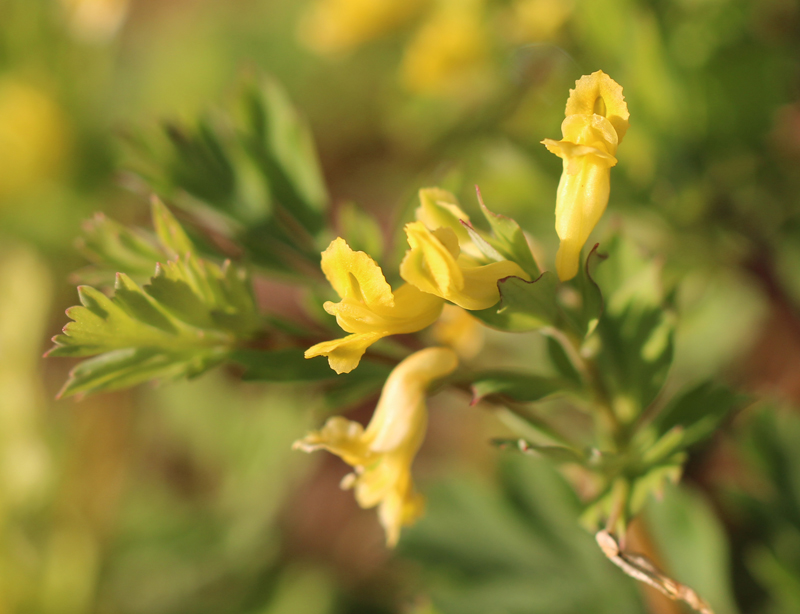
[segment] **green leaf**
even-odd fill
[[[730,412],[747,398],[713,382],[704,382],[676,396],[658,413],[653,422],[660,437],[674,428],[679,427],[683,430],[682,447],[688,447],[711,435]]]
[[[330,369],[327,359],[320,357],[305,359],[303,348],[289,348],[285,349],[267,351],[263,350],[245,349],[237,350],[230,355],[230,359],[245,368],[243,379],[247,381],[271,381],[275,382],[302,381],[315,381],[332,379],[336,377],[336,373]]]
[[[164,248],[158,245],[157,239],[139,230],[131,230],[108,218],[101,213],[97,213],[93,218],[84,222],[82,235],[77,244],[78,249],[92,264],[77,272],[76,276],[82,283],[105,285],[113,285],[116,272],[122,272],[142,282],[153,274],[156,263],[167,258],[167,254]]]
[[[631,305],[619,315],[607,314],[600,320],[597,331],[601,344],[596,360],[602,367],[600,374],[613,399],[614,410],[622,421],[628,423],[633,421],[649,406],[663,386],[672,362],[674,345],[674,319],[671,313],[660,307],[638,310]]]
[[[577,526],[580,504],[571,488],[548,460],[514,455],[502,455],[499,479],[487,484],[472,477],[450,475],[447,480],[433,485],[425,493],[428,500],[426,515],[414,526],[404,531],[400,544],[401,554],[411,558],[421,567],[421,582],[441,614],[485,614],[489,613],[542,614],[590,612],[594,614],[640,614],[644,612],[636,586],[605,560],[590,534]]]
[[[557,326],[562,320],[563,314],[556,300],[558,281],[554,273],[546,272],[530,283],[518,277],[508,277],[497,281],[501,297],[500,305],[483,310],[470,312],[489,326],[505,331],[520,332],[535,330],[548,326]]]
[[[484,398],[491,395],[503,395],[520,402],[534,402],[556,393],[575,389],[570,382],[560,379],[524,373],[500,371],[488,371],[476,374],[471,386],[473,394],[472,404],[475,404]]]
[[[153,224],[157,235],[163,248],[167,250],[170,258],[174,259],[195,252],[195,247],[180,225],[172,214],[156,195],[151,198],[151,207]]]
[[[532,456],[545,458],[558,464],[570,463],[585,464],[587,460],[586,456],[573,449],[564,446],[542,445],[532,443],[524,439],[493,439],[492,443],[501,449],[515,449],[521,452]]]
[[[323,212],[326,208],[328,199],[311,134],[305,122],[300,119],[282,88],[273,80],[264,79],[246,85],[242,100],[240,131],[240,138],[246,150],[267,179],[272,194],[286,215],[293,217],[308,233],[315,234],[324,227]]]
[[[165,249],[174,253],[189,247],[180,257],[157,266],[156,273],[148,285],[140,286],[124,273],[117,273],[114,296],[110,297],[87,285],[77,288],[81,305],[69,309],[66,314],[73,320],[64,327],[62,334],[53,338],[55,345],[47,355],[73,357],[98,356],[74,367],[60,395],[116,389],[151,379],[167,379],[198,374],[223,360],[240,342],[253,336],[261,323],[246,274],[228,262],[221,266],[196,258],[191,251],[192,244],[167,209],[157,201],[153,203],[154,222]]]
[[[579,386],[583,383],[581,376],[565,350],[563,345],[554,336],[546,336],[548,355],[553,366],[561,377],[575,386]]]
[[[506,259],[516,262],[533,279],[539,278],[541,272],[533,256],[524,233],[518,223],[511,218],[491,212],[484,202],[479,188],[476,186],[477,194],[481,209],[493,232],[493,236],[489,239],[489,243]]]
[[[687,488],[667,485],[663,498],[659,500],[651,499],[645,513],[646,524],[661,555],[667,572],[677,580],[692,587],[713,607],[715,612],[735,614],[738,610],[734,597],[730,574],[731,562],[726,532],[709,502],[699,493]]]
[[[598,265],[609,257],[598,252],[599,242],[590,251],[585,261],[584,266],[580,267],[577,276],[565,284],[565,288],[561,290],[562,299],[561,304],[567,317],[568,322],[580,337],[588,337],[596,328],[604,309],[604,299],[600,288],[594,280],[594,276]],[[570,305],[568,301],[562,300],[569,295],[563,291],[567,288],[573,290],[578,299],[574,305]]]

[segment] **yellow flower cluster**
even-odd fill
[[[336,238],[322,254],[322,270],[341,301],[324,303],[324,308],[349,335],[317,344],[306,351],[306,357],[327,356],[331,367],[339,374],[355,370],[368,347],[385,336],[417,332],[437,322],[447,305],[446,315],[433,336],[457,349],[464,356],[475,355],[475,320],[464,312],[488,309],[500,301],[498,280],[512,276],[532,281],[518,263],[508,260],[476,233],[452,194],[437,188],[422,189],[415,221],[404,226],[409,248],[399,267],[404,284],[393,290],[378,264],[366,253],[352,250],[342,238]],[[459,363],[453,349],[427,348],[404,359],[389,376],[374,415],[367,428],[341,417],[330,418],[323,428],[296,442],[295,447],[308,452],[323,448],[339,456],[355,470],[344,479],[342,488],[354,488],[357,502],[366,509],[377,506],[389,547],[397,543],[401,528],[415,520],[424,506],[411,481],[411,464],[423,440],[427,421],[425,393],[433,381],[452,373]],[[629,116],[620,86],[600,71],[578,80],[567,102],[562,141],[543,140],[549,150],[564,159],[564,168],[557,194],[556,227],[561,242],[556,259],[557,274],[562,281],[572,278],[578,271],[581,249],[608,203],[610,168],[616,164],[615,152],[627,129]]]
[[[461,96],[492,82],[493,74],[491,64],[493,48],[505,46],[507,42],[526,43],[553,40],[573,11],[574,0],[515,0],[505,3],[491,3],[484,0],[313,0],[299,22],[298,37],[308,48],[322,55],[334,55],[353,50],[359,46],[386,35],[414,21],[418,22],[405,47],[400,68],[400,81],[410,91],[418,94],[438,96]]]
[[[549,151],[563,159],[563,171],[558,188],[556,207],[556,229],[561,242],[556,258],[556,269],[561,281],[572,279],[578,272],[580,254],[584,244],[605,210],[608,202],[610,189],[610,168],[618,163],[615,155],[629,125],[629,113],[620,86],[601,70],[578,80],[568,99],[562,129],[563,139],[559,141],[548,139],[542,141]]]
[[[366,253],[353,251],[341,237],[334,240],[322,255],[322,270],[341,300],[324,304],[325,311],[336,317],[340,328],[351,334],[342,338],[317,344],[306,351],[306,357],[327,356],[331,367],[338,373],[347,373],[356,368],[367,347],[388,335],[414,333],[428,327],[437,320],[446,300],[468,310],[483,310],[499,302],[498,280],[511,275],[531,280],[517,263],[506,260],[488,262],[477,257],[478,253],[459,220],[470,220],[458,207],[452,194],[435,188],[420,191],[421,205],[417,213],[418,221],[407,224],[405,230],[410,247],[400,267],[400,275],[406,283],[395,290],[387,282],[379,265]]]

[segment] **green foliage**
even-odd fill
[[[492,230],[492,236],[487,239],[490,244],[504,258],[518,263],[525,272],[533,279],[539,278],[541,272],[531,252],[530,247],[523,231],[517,222],[512,218],[491,212],[485,204],[478,188],[478,197],[481,209]]]
[[[310,131],[294,110],[282,89],[271,79],[252,79],[246,83],[232,110],[201,118],[193,125],[172,124],[166,125],[162,134],[150,134],[129,139],[130,158],[127,164],[157,191],[236,242],[254,263],[287,274],[297,274],[297,269],[317,264],[317,238],[324,226],[327,195]]]
[[[575,388],[570,381],[561,379],[525,373],[504,371],[487,371],[476,374],[472,380],[473,404],[487,397],[495,395],[502,395],[519,402],[535,402],[551,395],[566,391],[574,391]]]
[[[625,614],[639,614],[644,611],[633,583],[619,573],[601,554],[592,536],[576,526],[580,505],[570,487],[546,461],[529,458],[508,458],[503,461],[499,488],[490,488],[471,480],[453,478],[429,489],[428,513],[416,526],[408,530],[401,544],[401,551],[422,565],[425,584],[437,608],[444,614],[482,614],[495,611],[510,614],[542,614],[583,612]]]
[[[117,274],[113,298],[85,285],[78,288],[81,305],[68,309],[67,314],[73,321],[65,326],[62,334],[54,337],[55,347],[48,352],[50,356],[73,357],[96,356],[75,366],[61,392],[62,396],[121,388],[152,379],[169,379],[195,376],[223,361],[238,344],[254,335],[260,323],[247,276],[244,271],[227,262],[222,266],[197,258],[190,240],[163,204],[153,200],[153,220],[162,250],[174,259],[159,264],[148,285],[140,286],[124,273]]]
[[[557,325],[561,318],[561,311],[556,299],[558,280],[553,272],[545,272],[538,278],[530,282],[517,277],[509,277],[498,281],[501,298],[499,305],[484,310],[472,312],[475,317],[492,327],[511,332],[521,332],[537,330],[544,327]]]

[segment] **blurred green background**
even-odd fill
[[[553,210],[561,164],[538,141],[557,137],[568,89],[580,75],[602,69],[623,85],[632,120],[614,172],[611,203],[597,236],[618,228],[658,258],[681,315],[672,382],[712,375],[761,398],[693,454],[683,483],[647,505],[638,546],[708,598],[719,614],[800,612],[800,289],[800,2],[793,0],[198,0],[0,0],[0,613],[491,614],[679,612],[612,568],[577,523],[581,505],[561,475],[545,464],[492,449],[485,441],[504,430],[486,410],[452,394],[433,399],[430,433],[415,467],[430,510],[393,553],[385,551],[376,518],[337,488],[345,467],[335,457],[291,453],[290,444],[331,412],[323,398],[299,387],[239,383],[234,374],[216,370],[195,381],[54,402],[71,362],[39,358],[77,297],[69,274],[86,264],[74,246],[84,220],[97,210],[125,223],[146,223],[148,187],[133,172],[132,140],[159,131],[163,121],[184,126],[228,103],[246,75],[265,73],[280,81],[313,130],[331,197],[333,227],[348,228],[347,203],[356,202],[373,215],[391,243],[419,187],[437,184],[457,192],[468,211],[475,211],[474,183],[493,210],[512,215],[530,232],[545,264],[556,250]],[[532,334],[514,343],[499,334],[487,338],[486,356],[542,361],[541,342]],[[374,399],[350,409],[357,419],[368,419]]]

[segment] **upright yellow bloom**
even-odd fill
[[[497,303],[500,299],[497,281],[508,276],[518,276],[530,282],[530,278],[515,262],[504,260],[483,265],[471,257],[462,253],[456,233],[450,227],[441,227],[432,231],[421,222],[414,222],[406,225],[405,229],[410,248],[400,266],[400,274],[403,279],[423,292],[441,297],[467,310],[480,310],[488,308]]]
[[[7,197],[16,196],[56,176],[63,167],[68,149],[68,130],[64,115],[57,105],[45,93],[11,77],[2,77],[0,83],[0,201]]]
[[[360,424],[341,417],[330,418],[322,428],[295,442],[293,447],[308,452],[325,449],[339,456],[355,469],[342,480],[342,488],[354,489],[357,502],[363,509],[378,506],[379,519],[386,532],[388,546],[393,547],[398,541],[401,528],[414,522],[424,510],[424,499],[415,491],[411,475],[411,464],[424,438],[427,425],[426,390],[432,382],[454,371],[458,363],[456,356],[451,350],[444,348],[427,348],[406,358],[392,371],[385,385],[373,417],[366,429]]]
[[[325,302],[324,309],[330,314],[335,316],[340,327],[351,334],[343,338],[320,343],[308,349],[305,353],[306,358],[323,355],[328,357],[331,368],[338,373],[350,372],[357,367],[367,347],[378,340],[389,335],[417,332],[433,323],[442,311],[443,301],[439,298],[423,292],[406,283],[393,292],[377,263],[365,253],[353,251],[342,238],[336,238],[322,254],[322,270],[341,299],[339,303]]]
[[[432,13],[408,44],[405,50],[401,70],[403,84],[412,92],[422,94],[445,95],[464,92],[481,84],[484,79],[489,50],[489,45],[483,4],[482,0],[446,0],[440,2],[440,7]]]
[[[567,101],[565,119],[562,125],[563,140],[559,141],[548,139],[542,141],[549,151],[563,159],[563,171],[558,188],[556,208],[556,229],[561,242],[556,258],[556,267],[559,278],[563,281],[573,278],[578,272],[580,253],[589,235],[599,220],[608,203],[610,188],[610,168],[617,164],[616,151],[628,127],[629,113],[620,86],[601,70],[578,80]]]
[[[430,0],[316,0],[309,8],[299,26],[299,38],[313,51],[323,54],[332,54],[346,52],[364,43],[379,37],[402,25],[417,15],[421,8]]]

